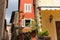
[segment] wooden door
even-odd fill
[[[60,21],[56,21],[56,26],[57,36],[57,40],[60,40]]]

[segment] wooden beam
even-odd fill
[[[37,8],[60,8],[60,6],[40,6]]]

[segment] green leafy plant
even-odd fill
[[[41,36],[48,36],[49,34],[47,30],[45,30],[41,32],[38,32],[38,36],[40,37]]]

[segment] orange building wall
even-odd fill
[[[25,18],[30,18],[34,20],[35,15],[34,17],[35,14],[34,13],[34,9],[33,0],[20,0],[20,20],[19,24],[20,22],[20,27],[22,27],[22,19]],[[32,4],[31,11],[32,12],[25,12],[24,14],[24,4]],[[32,38],[32,40],[36,40],[36,34],[35,37]],[[24,17],[23,18],[23,16],[24,16]]]
[[[20,24],[22,24],[22,15],[24,14],[24,18],[30,18],[34,19],[34,11],[33,0],[20,0],[20,11],[22,11],[22,13],[20,13]],[[28,12],[24,13],[24,6],[25,3],[30,4],[32,4],[32,12]]]

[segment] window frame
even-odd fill
[[[28,3],[24,4],[24,12],[31,12],[32,10],[32,4],[26,4]]]
[[[25,20],[30,20],[30,25],[33,21],[33,19],[29,18],[25,18],[27,19],[22,19],[22,27],[28,27],[26,26],[25,25]],[[32,27],[31,24],[30,27]],[[23,23],[23,21],[24,21],[24,22]]]

